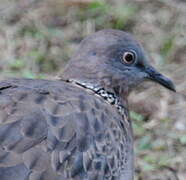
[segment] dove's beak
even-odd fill
[[[156,69],[151,66],[148,66],[145,70],[148,75],[148,79],[149,79],[160,84],[161,85],[175,92],[176,92],[175,86],[171,80],[165,76],[159,73]]]

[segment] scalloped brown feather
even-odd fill
[[[103,99],[86,90],[62,81],[34,80],[22,79],[17,80],[9,80],[0,83],[0,176],[0,180],[63,180],[67,179],[72,180],[85,180],[122,179],[131,180],[133,172],[132,132],[130,124],[126,123],[118,111],[109,104],[105,103]],[[122,121],[125,126],[120,126]]]

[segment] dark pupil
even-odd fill
[[[129,62],[133,61],[133,55],[129,53],[127,55],[126,53],[125,59],[128,63]]]

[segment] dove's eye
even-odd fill
[[[129,65],[134,63],[136,59],[136,54],[133,52],[132,52],[128,51],[130,52],[125,52],[123,55],[123,59],[124,63],[129,64]]]

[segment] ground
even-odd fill
[[[151,60],[151,63],[161,72],[172,78],[176,85],[177,93],[171,92],[159,86],[152,83],[146,83],[130,95],[131,116],[133,121],[135,141],[136,167],[135,180],[186,180],[186,75],[186,0],[158,0],[154,1],[146,0],[104,0],[39,0],[1,0],[0,7],[0,79],[11,77],[46,78],[51,79],[63,70],[64,66],[73,53],[77,48],[80,41],[87,35],[104,28],[114,28],[131,32],[143,45]]]

